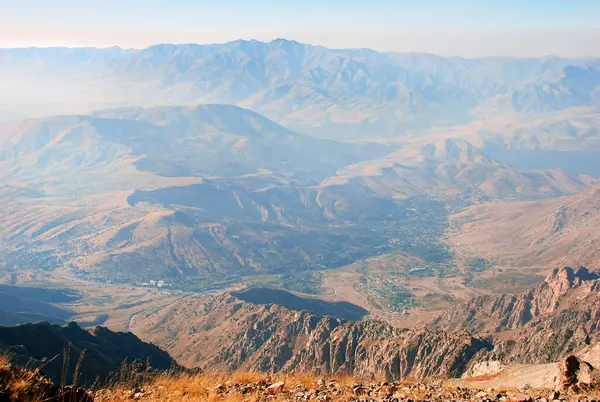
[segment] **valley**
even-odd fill
[[[22,322],[49,321],[39,327],[63,339],[64,332],[112,337],[106,329],[136,334],[123,336],[139,348],[161,347],[180,365],[210,373],[245,371],[277,375],[348,376],[370,380],[452,378],[456,385],[525,386],[524,380],[549,388],[548,375],[562,375],[555,364],[569,355],[596,364],[592,355],[600,339],[598,328],[600,181],[600,71],[597,59],[539,58],[468,58],[374,52],[367,49],[331,49],[284,40],[240,41],[211,45],[159,45],[144,49],[0,49],[0,72],[18,69],[35,84],[51,76],[55,86],[67,72],[71,80],[64,97],[48,103],[41,97],[18,112],[23,118],[4,117],[0,127],[0,325],[23,329]]]
[[[149,179],[136,185],[129,173],[110,159],[101,163],[121,187],[103,191],[101,181],[83,170],[87,186],[70,185],[72,196],[64,197],[61,181],[49,176],[47,181],[37,174],[32,182],[7,159],[3,163],[8,172],[16,172],[12,184],[2,189],[6,201],[0,215],[4,229],[0,263],[9,279],[28,271],[55,278],[55,288],[91,289],[104,282],[108,289],[122,289],[123,297],[112,302],[100,288],[89,293],[73,315],[80,322],[105,323],[113,328],[127,329],[138,313],[170,305],[191,292],[204,294],[265,285],[316,295],[327,300],[353,303],[367,310],[370,317],[382,319],[400,328],[419,327],[460,301],[535,282],[552,264],[507,263],[504,259],[509,248],[502,248],[502,254],[462,245],[467,224],[460,217],[469,213],[464,207],[477,202],[473,210],[505,206],[513,212],[515,203],[485,203],[515,199],[535,199],[577,192],[596,184],[595,178],[554,173],[526,175],[515,170],[506,177],[508,167],[489,160],[465,142],[447,141],[427,144],[416,154],[401,149],[383,159],[351,164],[316,185],[310,178],[286,177],[285,173],[264,172],[233,177],[170,176],[163,172],[142,171],[136,161],[128,168]],[[481,170],[500,170],[492,175],[524,183],[525,178],[536,186],[514,191],[492,190],[500,184],[465,186],[466,173],[455,174],[458,166],[466,166],[481,177]],[[374,166],[389,162],[393,166],[401,159],[404,165],[391,176]],[[151,281],[167,283],[168,290],[143,295]],[[425,179],[441,192],[413,193],[406,188],[426,189]],[[423,169],[418,182],[407,185],[408,174]],[[531,205],[543,218],[549,209],[538,209],[535,200]],[[428,171],[437,165],[438,173],[430,177]],[[31,184],[17,186],[17,179]],[[58,277],[72,278],[76,282],[64,281]],[[95,310],[92,305],[107,305]],[[45,146],[59,146],[54,141]],[[560,202],[560,197],[546,202]],[[497,217],[492,227],[497,230]]]

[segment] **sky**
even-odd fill
[[[532,56],[556,55],[569,57],[600,56],[600,0],[343,0],[305,0],[301,1],[273,0],[219,0],[0,0],[0,47],[51,46],[80,46],[141,48],[160,43],[219,43],[240,39],[271,40],[277,38],[293,39],[301,42],[339,48],[366,47],[381,51],[426,52],[449,56],[456,55],[467,57],[496,56]]]

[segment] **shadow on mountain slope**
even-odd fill
[[[21,287],[6,285],[0,285],[0,325],[14,325],[31,322],[47,321],[56,324],[65,324],[72,315],[71,311],[60,307],[54,306],[53,303],[67,303],[76,300],[78,297],[76,293],[67,291],[32,287]]]
[[[280,289],[266,288],[263,287],[259,288],[252,288],[239,292],[232,293],[232,295],[246,302],[257,304],[276,304],[294,310],[307,311],[314,314],[322,316],[330,316],[346,320],[353,321],[360,320],[368,314],[367,310],[359,306],[346,302],[329,302],[324,300],[313,298],[301,297]]]

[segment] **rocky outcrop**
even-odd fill
[[[583,293],[589,294],[595,292],[598,286],[598,276],[594,273],[590,273],[587,268],[581,267],[576,270],[567,267],[553,270],[541,284],[526,292],[516,295],[508,294],[480,296],[456,306],[433,322],[435,327],[451,331],[456,330],[466,330],[472,333],[492,333],[520,328],[537,318],[557,312],[560,299],[568,293],[577,288],[585,288]]]
[[[97,327],[90,333],[72,322],[65,326],[53,325],[46,322],[27,324],[8,327],[0,327],[0,349],[7,351],[13,362],[29,367],[38,367],[41,372],[57,384],[74,384],[91,384],[98,378],[103,382],[109,381],[112,374],[118,372],[123,364],[132,365],[133,370],[137,366],[140,371],[146,370],[146,363],[150,364],[148,369],[165,370],[178,366],[169,355],[154,345],[143,342],[133,334],[113,332],[103,327]],[[78,374],[75,382],[74,373]]]
[[[200,366],[203,370],[237,370],[291,373],[298,372],[322,375],[351,375],[363,378],[385,377],[390,378],[458,377],[462,374],[471,358],[481,350],[489,350],[492,344],[466,333],[450,333],[440,330],[401,330],[381,321],[349,321],[292,310],[275,304],[267,305],[248,303],[227,293],[207,300],[185,299],[154,315],[134,322],[134,330],[148,339],[164,347],[184,364]]]
[[[470,378],[496,374],[500,372],[504,369],[504,365],[500,361],[496,360],[483,360],[485,361],[478,362],[471,365],[468,370],[463,373],[462,378]]]
[[[481,350],[472,360],[468,369],[474,372],[492,362],[499,362],[503,365],[510,364],[541,364],[555,362],[574,352],[600,341],[600,281],[597,275],[584,268],[575,269],[563,268],[552,271],[542,283],[529,291],[518,295],[504,295],[479,297],[469,302],[456,306],[434,322],[432,326],[450,331],[454,328],[458,330],[469,330],[472,334],[484,333],[492,339],[494,346],[492,350]]]
[[[559,391],[567,391],[578,392],[588,390],[599,383],[600,373],[589,363],[580,359],[573,355],[568,355],[560,364],[559,374],[555,380],[555,389]]]
[[[600,340],[600,300],[597,294],[576,301],[567,308],[552,315],[535,320],[523,327],[497,338],[494,343],[494,348],[489,358],[501,360],[506,363],[547,363],[559,360],[569,354]]]
[[[315,372],[322,375],[355,374],[363,377],[378,376],[395,379],[408,377],[417,378],[444,377],[459,377],[471,357],[478,351],[489,347],[489,343],[466,334],[451,334],[437,330],[432,331],[420,330],[407,332],[398,330],[378,321],[346,322],[330,332],[316,332],[290,360],[284,367],[285,372]]]

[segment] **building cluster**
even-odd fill
[[[167,287],[172,286],[168,283],[167,283],[163,280],[149,280],[149,282],[145,282],[140,285],[145,286],[149,286],[159,288]]]

